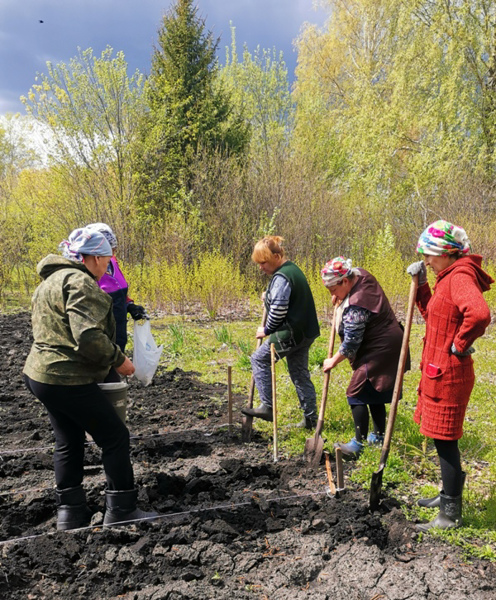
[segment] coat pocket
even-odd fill
[[[442,371],[440,367],[433,364],[434,363],[429,363],[426,368],[425,371],[426,376],[432,379],[439,377],[442,375]]]
[[[443,383],[442,379],[443,371],[440,367],[432,363],[428,363],[426,366],[421,379],[421,393],[434,400],[439,400],[442,396],[441,392],[443,387]]]

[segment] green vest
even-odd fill
[[[291,289],[288,312],[284,321],[278,330],[269,336],[269,343],[274,343],[278,352],[288,350],[301,342],[304,338],[311,339],[318,337],[320,332],[313,296],[307,280],[300,268],[294,262],[288,261],[272,274],[282,276],[289,282]],[[265,300],[266,311],[269,311],[271,303],[271,294],[272,278],[266,293]]]

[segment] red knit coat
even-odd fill
[[[426,322],[426,330],[421,365],[421,379],[418,391],[418,401],[413,420],[420,424],[420,432],[429,437],[442,440],[456,440],[463,436],[463,421],[475,379],[472,359],[470,355],[462,357],[452,354],[451,347],[453,342],[458,352],[464,352],[483,334],[491,319],[488,306],[481,293],[488,290],[493,279],[481,269],[482,256],[470,255],[456,259],[455,263],[438,274],[432,295],[428,282],[419,288],[417,294],[417,305]]]

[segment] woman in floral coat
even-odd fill
[[[482,256],[470,254],[470,243],[464,229],[441,219],[428,226],[419,238],[417,251],[425,260],[411,264],[407,270],[410,275],[419,274],[417,305],[426,322],[426,329],[421,364],[421,379],[418,391],[418,401],[414,419],[420,426],[420,432],[433,439],[440,461],[443,490],[434,498],[419,500],[420,506],[441,507],[438,516],[431,522],[416,526],[424,532],[433,527],[445,528],[458,527],[462,522],[462,492],[464,476],[461,466],[458,440],[462,437],[464,416],[474,384],[474,369],[471,355],[474,351],[472,344],[483,334],[491,319],[489,309],[481,293],[488,291],[493,280],[481,267]],[[432,293],[426,278],[426,265],[430,267],[436,276],[436,282]]]

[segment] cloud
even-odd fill
[[[92,48],[95,55],[100,55],[108,44],[116,51],[123,51],[131,71],[148,72],[158,29],[163,15],[173,3],[169,0],[0,0],[0,113],[24,110],[18,98],[27,93],[35,81],[36,72],[46,72],[46,61],[66,63],[82,49]],[[220,37],[219,56],[223,59],[225,47],[231,44],[230,21],[235,26],[238,51],[246,43],[250,51],[258,46],[282,50],[289,70],[293,71],[296,60],[292,44],[305,20],[322,23],[324,15],[313,11],[311,0],[197,0],[199,15],[205,18],[207,29],[212,30],[215,37]]]

